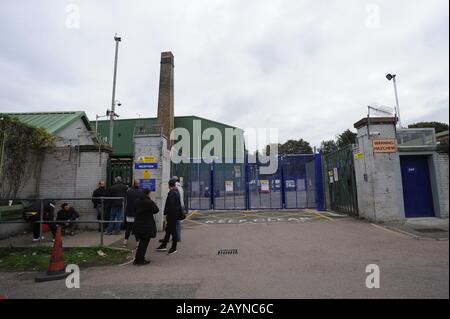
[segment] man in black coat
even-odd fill
[[[128,245],[128,241],[129,237],[133,231],[133,226],[135,221],[136,213],[136,201],[142,197],[142,191],[140,188],[140,181],[141,180],[137,179],[133,181],[133,186],[127,191],[126,200],[125,221],[126,229],[124,241],[122,247],[127,249]]]
[[[111,208],[110,215],[110,222],[107,229],[106,234],[111,236],[114,226],[114,234],[116,235],[120,234],[121,223],[123,220],[123,206],[126,196],[128,188],[122,181],[122,179],[119,175],[115,179],[115,185],[111,186],[108,192],[108,197],[122,197],[125,199],[113,199],[109,200],[110,208]]]
[[[135,206],[135,212],[136,214],[133,231],[139,243],[136,253],[134,264],[139,265],[144,265],[149,263],[149,261],[145,260],[145,256],[146,252],[150,239],[156,237],[157,230],[155,221],[153,215],[158,213],[159,209],[155,203],[151,200],[150,195],[150,190],[146,187],[140,194],[140,198],[136,201]]]
[[[105,181],[101,180],[100,182],[99,180],[99,187],[95,190],[94,191],[92,195],[92,201],[94,209],[96,209],[97,215],[97,220],[101,220],[103,214],[103,218],[106,219],[105,203],[103,200],[103,206],[102,204],[102,200],[97,198],[100,197],[106,197],[107,195],[107,191]],[[100,223],[99,225],[99,231],[101,230]]]
[[[74,235],[75,222],[79,217],[79,213],[72,207],[67,203],[63,203],[61,206],[61,210],[58,211],[56,220],[60,223],[57,224],[61,225],[63,235],[67,232],[72,236]]]
[[[176,232],[176,224],[179,219],[182,212],[182,209],[179,196],[177,189],[175,180],[171,179],[169,182],[169,186],[170,190],[167,197],[164,210],[164,215],[166,215],[166,233],[162,243],[157,249],[159,251],[165,251],[168,249],[166,247],[171,235],[172,237],[172,247],[169,249],[168,254],[172,254],[177,252],[177,242],[178,240]]]

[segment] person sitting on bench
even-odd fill
[[[57,215],[57,219],[58,223],[62,228],[62,233],[65,235],[67,231],[72,237],[74,234],[73,230],[74,230],[76,225],[75,221],[79,218],[79,215],[77,211],[67,203],[63,203],[61,206],[62,209],[58,211]]]

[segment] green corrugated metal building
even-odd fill
[[[155,128],[157,127],[157,118],[135,118],[131,119],[114,120],[113,150],[112,157],[133,157],[134,153],[134,149],[133,138],[136,127]],[[224,140],[225,136],[225,129],[227,128],[236,129],[243,134],[243,130],[226,124],[210,120],[196,116],[180,116],[174,118],[174,124],[175,128],[185,128],[190,133],[192,140],[193,127],[194,120],[200,120],[202,133],[206,128],[217,128],[221,133]],[[102,141],[106,142],[108,140],[104,138],[109,136],[109,129],[110,123],[107,119],[100,121],[92,121],[91,125],[95,131],[96,130]],[[192,155],[193,149],[193,141],[191,140],[190,144],[191,148],[191,157],[197,157]],[[225,154],[225,142],[223,139],[222,146],[223,154]],[[209,143],[209,141],[202,141],[202,147]],[[238,157],[245,156],[242,154],[237,154],[234,156]],[[236,138],[234,138],[234,143],[236,143]],[[155,129],[153,133],[157,133]]]
[[[85,112],[79,111],[69,111],[65,112],[42,112],[20,113],[1,113],[16,118],[21,122],[37,128],[41,128],[45,129],[48,133],[52,134],[56,134],[76,121],[81,119],[89,130],[91,129],[90,124]]]

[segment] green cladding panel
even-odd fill
[[[136,125],[141,125],[145,127],[157,127],[157,118],[139,118],[137,119],[132,119],[114,120],[114,126],[113,149],[112,157],[133,157],[134,151],[134,147],[133,138]],[[222,150],[223,158],[225,155],[225,129],[228,128],[235,129],[235,127],[229,125],[195,116],[182,116],[174,118],[174,124],[175,128],[185,128],[190,133],[191,139],[190,143],[191,153],[191,157],[198,157],[198,154],[193,154],[193,134],[194,120],[200,120],[202,134],[206,128],[216,128],[222,133]],[[100,138],[109,137],[109,121],[98,121],[98,131]],[[205,141],[201,140],[202,148],[210,142],[207,140]],[[97,127],[95,121],[90,123],[93,128]],[[244,153],[235,155],[235,157],[243,157]],[[233,142],[236,146],[236,138],[234,138]],[[244,130],[238,129],[242,134]],[[102,141],[107,142],[107,140]]]

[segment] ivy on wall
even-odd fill
[[[29,178],[27,167],[29,168],[33,163],[29,163],[35,155],[43,154],[45,148],[53,145],[54,136],[46,132],[45,129],[32,127],[21,122],[15,118],[0,113],[0,198],[8,198],[12,199],[16,198],[17,194],[26,183]]]

